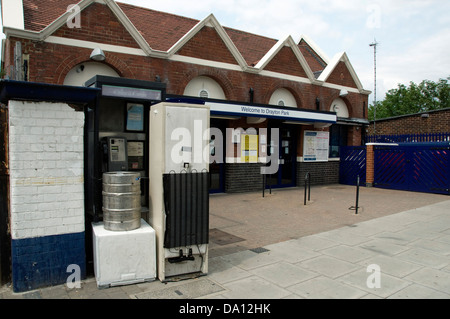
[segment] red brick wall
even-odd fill
[[[344,62],[340,62],[329,77],[327,81],[327,82],[335,84],[342,85],[349,87],[357,88],[357,86]]]
[[[429,117],[422,117],[422,114],[418,114],[377,121],[376,124],[376,135],[398,135],[411,134],[434,133],[443,133],[450,132],[450,109],[445,109],[443,110],[429,112]],[[374,124],[372,122],[369,128],[369,135],[374,135]]]
[[[277,72],[307,78],[306,72],[305,72],[300,63],[294,54],[291,48],[284,46],[278,53],[268,64],[264,70]]]
[[[121,23],[111,11],[105,8],[105,6],[97,3],[94,3],[82,11],[80,19],[81,23],[81,28],[69,28],[66,24],[53,34],[55,36],[81,40],[89,39],[89,41],[135,48],[139,48],[139,46]]]
[[[237,62],[228,49],[223,41],[220,37],[215,29],[211,27],[204,27],[177,52],[177,54],[187,56],[203,59],[233,64],[237,64]]]

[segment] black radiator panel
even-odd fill
[[[164,248],[174,248],[205,244],[209,243],[209,172],[202,172],[200,173],[173,173],[163,175],[164,195],[164,200],[166,215],[166,225],[164,243]]]

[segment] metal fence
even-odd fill
[[[450,132],[445,133],[428,133],[416,134],[394,135],[377,135],[367,136],[366,143],[412,143],[435,142],[446,142],[450,141]]]

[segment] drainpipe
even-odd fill
[[[251,87],[249,91],[250,99],[250,103],[253,104],[254,98],[254,89],[252,88]]]

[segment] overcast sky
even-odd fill
[[[379,44],[377,48],[377,101],[382,100],[389,89],[396,88],[399,83],[407,85],[412,81],[418,83],[426,79],[434,81],[450,76],[450,0],[333,0],[329,1],[321,0],[200,0],[196,1],[176,0],[119,0],[123,2],[201,20],[213,13],[223,26],[229,27],[281,40],[290,34],[297,42],[302,34],[306,35],[319,46],[330,59],[336,54],[346,52],[365,89],[374,91],[374,48],[369,46],[375,39]],[[371,102],[375,94],[370,94]]]

